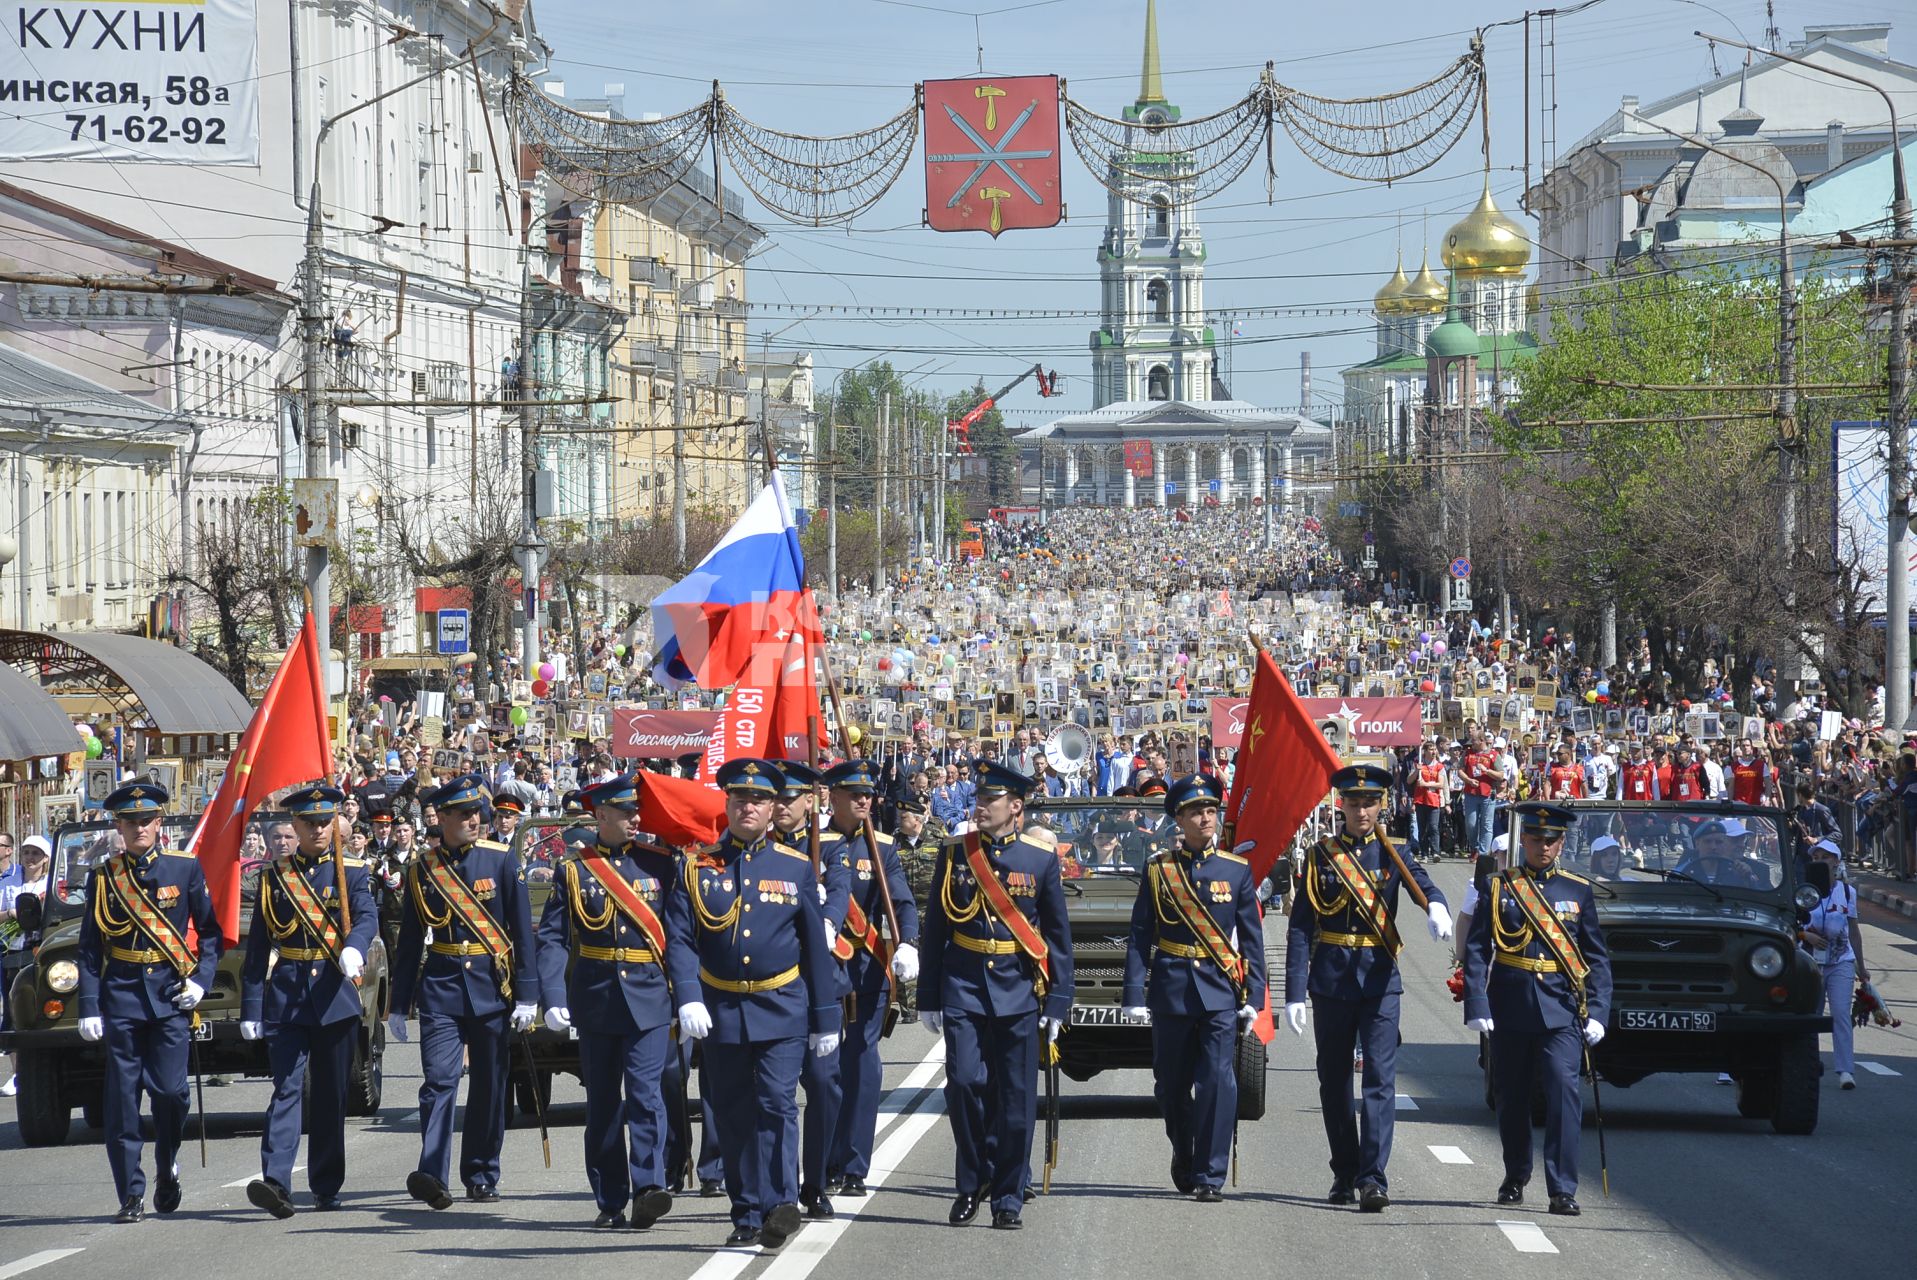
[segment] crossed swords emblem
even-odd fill
[[[930,163],[976,162],[976,168],[955,190],[947,204],[948,208],[956,207],[971,187],[995,167],[1037,205],[1044,206],[1045,200],[1012,166],[1008,161],[1049,158],[1051,150],[1009,150],[1016,136],[1035,113],[1038,104],[1035,99],[1008,126],[996,144],[984,137],[951,105],[945,104],[944,109],[951,121],[977,147],[978,151],[927,155]],[[1002,230],[1001,201],[1011,198],[1011,193],[999,187],[979,188],[978,196],[992,203],[990,230],[994,236]],[[988,130],[996,113],[996,103],[988,100]]]

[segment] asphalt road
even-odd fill
[[[1473,1045],[1443,984],[1450,954],[1410,922],[1391,1209],[1374,1218],[1322,1203],[1329,1179],[1308,1042],[1282,1031],[1272,1047],[1269,1115],[1242,1130],[1239,1185],[1220,1206],[1198,1206],[1169,1187],[1166,1149],[1144,1072],[1114,1073],[1067,1089],[1062,1158],[1051,1195],[1029,1204],[1021,1233],[947,1227],[953,1151],[943,1114],[939,1044],[917,1027],[902,1026],[886,1047],[888,1089],[870,1199],[840,1203],[837,1223],[808,1225],[775,1257],[718,1247],[728,1228],[720,1201],[685,1198],[647,1235],[596,1233],[579,1150],[583,1095],[570,1079],[555,1086],[553,1169],[543,1168],[536,1128],[509,1132],[500,1205],[432,1213],[405,1197],[401,1183],[417,1157],[416,1048],[389,1049],[384,1113],[350,1123],[345,1210],[277,1223],[247,1205],[242,1188],[258,1171],[259,1116],[268,1088],[256,1080],[208,1090],[208,1168],[189,1137],[181,1212],[118,1228],[103,1149],[75,1116],[74,1135],[63,1148],[23,1149],[10,1101],[0,1101],[0,1278],[167,1275],[213,1280],[274,1274],[452,1274],[475,1264],[545,1266],[561,1251],[571,1275],[717,1280],[909,1273],[917,1280],[991,1272],[1126,1276],[1267,1274],[1290,1265],[1344,1275],[1424,1276],[1767,1277],[1907,1274],[1917,1248],[1917,922],[1867,907],[1866,947],[1881,987],[1910,1025],[1858,1032],[1859,1089],[1843,1094],[1827,1073],[1816,1135],[1786,1139],[1736,1115],[1732,1091],[1700,1076],[1663,1076],[1605,1094],[1612,1195],[1600,1192],[1597,1145],[1587,1104],[1580,1219],[1545,1214],[1540,1168],[1525,1207],[1500,1209],[1492,1202],[1501,1169],[1493,1120],[1483,1104]],[[1456,901],[1464,868],[1448,863],[1436,876]]]

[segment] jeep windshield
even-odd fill
[[[1795,882],[1789,843],[1778,811],[1753,806],[1691,802],[1647,804],[1580,801],[1568,804],[1577,813],[1576,825],[1567,834],[1559,865],[1614,890],[1629,885],[1632,898],[1655,896],[1661,891],[1695,893],[1700,886],[1717,895],[1732,893],[1773,895]]]
[[[124,846],[113,821],[102,819],[60,826],[54,836],[50,899],[45,906],[48,924],[76,916],[85,903],[92,867],[123,851]],[[259,873],[269,859],[294,851],[295,837],[291,821],[281,813],[255,814],[242,838],[241,857],[242,910],[250,910],[255,898]],[[171,815],[162,819],[162,847],[176,850],[184,848],[198,820],[197,815]]]
[[[1123,799],[1043,798],[1026,805],[1024,831],[1038,836],[1047,833],[1056,838],[1063,875],[1066,879],[1118,875],[1137,876],[1151,854],[1174,846],[1178,833],[1161,806]]]

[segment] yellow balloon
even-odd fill
[[[847,729],[847,738],[850,745],[857,745],[862,741],[863,735],[862,730],[856,726],[849,726]]]
[[[1595,704],[1597,697],[1595,690],[1590,690],[1585,693],[1584,698],[1587,703]]]

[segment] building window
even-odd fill
[[[1171,207],[1167,196],[1160,194],[1152,197],[1150,215],[1150,235],[1155,238],[1170,239]]]
[[[1146,300],[1152,323],[1170,323],[1169,286],[1164,279],[1154,279],[1146,285]]]
[[[1171,376],[1168,367],[1164,365],[1156,365],[1151,368],[1148,375],[1147,399],[1157,401],[1167,401],[1171,399]]]

